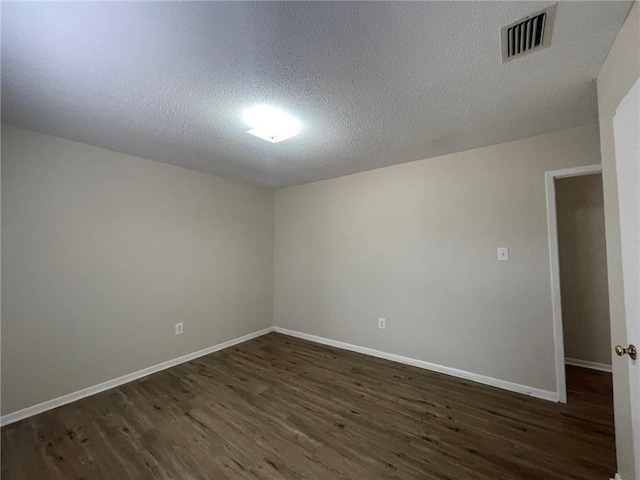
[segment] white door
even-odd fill
[[[627,341],[625,345],[632,344],[640,349],[640,80],[638,80],[617,108],[613,120],[620,220],[621,249],[623,265],[623,277]],[[629,362],[629,379],[631,402],[631,412],[635,460],[636,479],[640,480],[640,417],[640,358],[632,360],[626,355],[620,361]]]

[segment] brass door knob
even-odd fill
[[[619,356],[624,356],[622,355],[627,354],[629,355],[631,359],[635,360],[637,357],[637,351],[636,347],[632,344],[631,344],[626,348],[625,348],[619,345],[616,345],[615,349],[615,353]]]

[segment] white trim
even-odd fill
[[[544,173],[548,176],[551,175],[554,179],[561,178],[573,177],[582,176],[593,174],[602,174],[602,168],[601,164],[592,164],[594,165],[581,166],[551,171],[547,171]]]
[[[376,357],[421,368],[496,387],[546,400],[558,402],[558,394],[555,392],[544,390],[486,376],[428,362],[351,344],[313,335],[278,327],[274,327],[275,332],[325,345]]]
[[[577,359],[569,358],[565,358],[565,362],[567,365],[571,365],[600,371],[612,373],[612,365],[594,362]]]
[[[554,330],[555,360],[558,401],[565,404],[567,400],[566,391],[565,365],[560,286],[559,255],[556,210],[555,179],[601,173],[602,169],[601,165],[596,165],[582,166],[559,170],[545,172],[548,235],[551,281],[552,311]]]
[[[0,426],[4,426],[35,415],[104,391],[130,382],[149,375],[218,351],[247,341],[266,334],[273,331],[273,327],[269,327],[195,352],[145,368],[105,382],[53,399],[10,413],[0,417]]]
[[[591,362],[587,360],[580,360],[576,358],[572,358],[566,357],[563,362],[568,365],[572,365],[575,367],[589,368],[592,370],[599,370],[602,372],[607,372],[611,373],[612,369],[611,365],[607,365],[606,363]]]

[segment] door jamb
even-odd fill
[[[547,216],[551,283],[552,311],[554,331],[555,357],[556,379],[558,398],[558,402],[563,403],[567,402],[565,370],[564,345],[560,285],[560,275],[556,204],[555,179],[602,173],[602,168],[601,164],[595,164],[545,172]]]

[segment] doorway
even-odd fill
[[[608,295],[606,278],[606,251],[599,251],[604,245],[604,240],[583,237],[593,235],[593,229],[604,229],[604,223],[599,225],[598,210],[579,203],[589,202],[593,205],[602,201],[601,165],[593,165],[546,172],[546,186],[552,298],[558,402],[567,403],[565,339],[563,313],[568,312],[569,343],[567,347],[569,363],[582,367],[596,367],[600,370],[610,370],[611,363],[610,344],[610,326],[608,318]],[[562,284],[559,234],[562,234],[565,285]],[[602,257],[599,262],[601,266],[597,267],[591,264],[594,249]],[[605,289],[606,297],[599,290],[597,299],[584,298],[599,287]],[[601,349],[603,331],[607,342],[607,354]],[[588,306],[597,303],[597,312],[591,312]],[[598,277],[595,281],[591,278],[595,267],[598,271]],[[599,190],[595,192],[584,190],[594,186]],[[585,314],[589,316],[586,322],[579,317]],[[597,326],[594,331],[586,332],[593,325]],[[562,293],[568,297],[563,305]],[[558,205],[558,192],[562,203]],[[563,223],[559,229],[559,218]],[[605,264],[601,265],[602,258]]]
[[[552,289],[553,314],[555,338],[557,386],[559,402],[567,404],[567,415],[574,408],[589,408],[595,428],[602,432],[602,442],[608,444],[611,454],[611,470],[615,472],[615,434],[613,400],[611,332],[609,310],[609,301],[602,176],[600,164],[550,172],[546,172],[547,200]]]
[[[611,372],[611,341],[609,311],[609,303],[602,175],[598,173],[593,174],[559,178],[555,178],[557,233],[559,255],[560,283],[565,365],[604,372]]]

